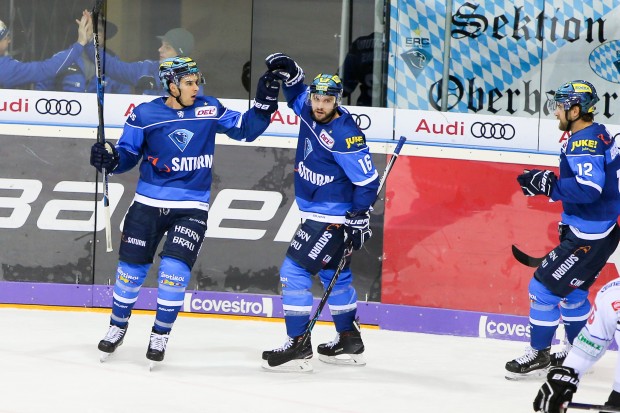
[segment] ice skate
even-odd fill
[[[272,350],[264,351],[262,355],[263,362],[262,367],[270,371],[293,372],[309,372],[313,371],[313,367],[309,360],[313,355],[312,346],[310,340],[301,348],[302,335],[294,338],[288,337],[286,342],[280,347]],[[277,365],[270,365],[270,360],[272,364],[279,362],[282,358],[286,359],[290,357],[290,361]]]
[[[122,327],[117,326],[111,324],[107,333],[105,337],[99,342],[98,347],[101,353],[100,356],[100,361],[103,362],[123,343],[123,340],[127,330],[128,326]]]
[[[561,366],[566,358],[572,346],[569,342],[565,342],[563,347],[560,351],[552,353],[550,356],[550,367],[554,367]]]
[[[542,377],[546,375],[547,369],[550,365],[551,361],[550,352],[550,347],[542,350],[536,350],[528,346],[524,355],[506,363],[506,370],[505,377],[509,380],[518,380],[530,378]]]
[[[153,327],[150,337],[149,345],[147,351],[146,356],[150,361],[149,366],[149,370],[152,370],[159,362],[163,361],[167,344],[169,337],[169,332],[163,333],[156,331]]]
[[[363,366],[366,364],[363,354],[364,350],[364,346],[360,332],[356,330],[344,331],[341,333],[337,333],[336,338],[332,341],[328,343],[320,344],[317,349],[319,356],[319,360],[326,363],[340,365]]]

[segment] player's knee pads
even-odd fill
[[[137,297],[141,286],[142,286],[146,277],[151,264],[134,264],[122,261],[119,261],[117,269],[116,280],[114,288],[114,294],[126,298]]]
[[[349,268],[342,270],[327,301],[332,315],[348,312],[354,310],[357,306],[357,297],[356,290],[351,286],[352,278],[352,274]],[[319,274],[324,287],[326,289],[335,274],[335,270],[322,270]]]
[[[189,283],[191,276],[190,268],[183,262],[177,259],[166,256],[162,258],[159,269],[158,278],[158,300],[162,300],[174,302],[177,304],[182,305],[185,290]]]
[[[565,324],[573,322],[577,322],[581,326],[587,319],[589,315],[591,307],[590,303],[587,298],[588,292],[583,290],[575,290],[574,292],[568,295],[565,299],[560,302],[560,311]]]
[[[560,312],[558,305],[561,299],[550,292],[544,285],[534,278],[531,279],[528,289],[530,301],[530,322],[535,325],[546,326],[556,326],[559,324]]]
[[[283,305],[285,315],[296,315],[309,314],[311,310],[313,298],[310,290],[312,285],[312,280],[310,275],[307,271],[292,260],[286,257],[280,269],[280,279],[282,287]]]

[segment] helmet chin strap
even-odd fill
[[[170,95],[176,100],[178,104],[184,108],[188,107],[188,106],[183,104],[180,99],[181,95],[180,88],[178,88],[178,84],[177,87],[179,90],[179,95],[177,96],[173,96],[171,92]]]

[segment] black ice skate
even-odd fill
[[[311,340],[307,340],[306,344],[302,345],[303,335],[294,338],[288,337],[286,342],[280,347],[272,350],[264,351],[262,355],[263,362],[262,367],[266,369],[274,371],[303,372],[310,372],[314,369],[309,361],[313,355]]]
[[[105,337],[100,341],[98,345],[98,349],[102,352],[100,359],[101,362],[103,362],[117,349],[122,343],[128,327],[128,325],[121,327],[111,324],[107,333]]]
[[[147,350],[146,357],[151,361],[150,365],[150,369],[154,368],[155,362],[159,362],[163,361],[167,344],[169,337],[169,332],[164,332],[166,333],[159,332],[153,328],[150,337],[149,345]]]
[[[566,358],[572,346],[570,344],[566,344],[566,346],[560,351],[551,354],[550,359],[550,367],[554,367],[561,366]]]
[[[363,354],[364,350],[364,346],[359,330],[353,330],[337,333],[336,338],[331,342],[318,345],[317,351],[319,354],[319,360],[329,364],[363,366],[366,364]]]
[[[524,355],[506,363],[506,371],[505,378],[511,380],[518,380],[533,377],[541,377],[547,374],[547,369],[550,365],[551,361],[550,352],[550,347],[542,350],[536,350],[527,346],[525,355]]]

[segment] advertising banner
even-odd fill
[[[389,105],[403,109],[436,110],[441,109],[442,84],[445,64],[449,65],[447,100],[448,111],[492,115],[552,118],[553,114],[548,105],[555,91],[563,82],[584,78],[594,84],[601,100],[597,106],[601,121],[620,124],[620,104],[617,93],[620,73],[620,28],[614,22],[620,18],[620,2],[613,0],[586,2],[575,0],[487,0],[479,2],[455,0],[450,16],[446,16],[446,2],[435,0],[400,0],[392,2],[390,28],[389,92],[388,97]],[[449,31],[449,45],[445,41],[446,25]],[[447,47],[449,55],[443,55]]]

